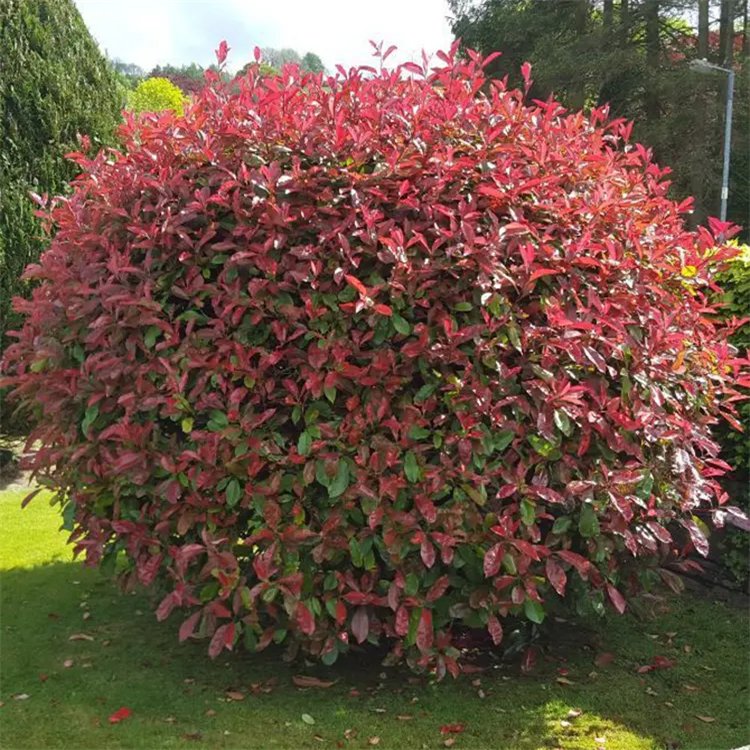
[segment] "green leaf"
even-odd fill
[[[239,481],[237,478],[232,478],[228,483],[226,489],[226,499],[228,507],[234,507],[239,502],[243,495],[243,491]]]
[[[88,433],[90,428],[96,420],[99,414],[99,408],[96,404],[87,408],[81,425],[84,436],[89,437]]]
[[[334,403],[337,395],[337,391],[335,387],[324,387],[324,393],[329,402]]]
[[[454,311],[467,312],[472,311],[473,307],[472,303],[468,302],[460,302],[453,306]]]
[[[208,425],[208,429],[215,432],[220,431],[228,427],[229,423],[228,417],[224,412],[217,410],[212,410],[209,415],[210,419]]]
[[[436,389],[437,386],[434,384],[426,384],[420,387],[414,397],[414,403],[421,403],[427,400],[433,393]]]
[[[193,430],[194,421],[192,417],[186,417],[181,420],[181,428],[184,433],[189,433]]]
[[[527,526],[532,526],[536,519],[536,506],[533,500],[529,498],[524,498],[521,502],[520,507],[521,521]]]
[[[600,530],[598,517],[592,505],[588,502],[583,504],[579,519],[579,531],[583,537],[590,538],[598,535]]]
[[[411,332],[411,327],[409,323],[402,317],[397,313],[394,312],[391,318],[392,323],[394,327],[397,332],[403,335],[409,335]]]
[[[524,613],[527,619],[536,624],[541,624],[545,618],[545,612],[542,604],[527,597],[524,603]]]
[[[572,519],[567,516],[563,516],[557,518],[554,523],[552,528],[552,532],[559,535],[564,533],[568,531],[572,524]]]
[[[654,483],[654,478],[650,471],[647,471],[638,484],[636,490],[636,495],[643,500],[648,500],[652,491]]]
[[[408,435],[409,438],[415,440],[422,440],[428,438],[431,434],[431,430],[419,426],[413,425],[410,429]]]
[[[494,438],[494,450],[500,452],[504,451],[512,442],[515,436],[515,432],[506,430],[507,431],[502,431],[496,434]]]
[[[315,723],[315,719],[310,715],[304,712],[301,716],[302,721],[306,724],[310,725],[314,725]]]
[[[312,437],[307,431],[303,431],[300,435],[298,441],[297,448],[298,452],[301,456],[305,456],[309,455],[311,449],[312,443]]]
[[[404,471],[409,482],[414,483],[418,481],[422,478],[422,472],[417,460],[417,458],[413,451],[408,451],[405,456],[404,463]]]
[[[558,429],[566,436],[571,436],[573,429],[573,425],[567,413],[564,410],[558,409],[554,411],[553,420]]]
[[[337,472],[333,480],[328,487],[328,493],[330,498],[336,498],[343,494],[349,485],[350,478],[348,462],[344,459],[340,459],[337,466]]]
[[[556,451],[556,446],[552,443],[538,435],[530,435],[527,439],[531,444],[535,451],[544,457],[549,457]]]
[[[321,460],[316,462],[315,471],[316,480],[322,485],[327,488],[331,485],[331,479],[326,472],[325,465],[324,461]]]
[[[144,336],[144,342],[147,348],[153,348],[158,337],[161,332],[161,330],[158,326],[152,325],[148,327]]]

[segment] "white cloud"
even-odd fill
[[[423,49],[429,53],[448,48],[452,40],[447,0],[250,0],[129,0],[125,2],[106,0],[74,0],[90,31],[110,57],[138,64],[147,71],[159,63],[185,64],[194,61],[206,66],[215,60],[213,51],[222,39],[226,39],[232,49],[228,63],[235,70],[251,58],[253,47],[292,47],[302,54],[308,51],[316,52],[330,71],[338,63],[346,67],[372,63],[370,39],[397,45],[398,51],[388,63],[420,58]]]

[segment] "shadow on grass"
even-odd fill
[[[541,748],[596,748],[596,737],[605,737],[607,750],[643,748],[732,748],[747,742],[747,621],[742,614],[694,598],[670,602],[658,621],[642,624],[631,618],[616,618],[587,638],[555,638],[547,646],[536,673],[524,677],[513,664],[435,684],[404,669],[383,669],[370,653],[354,654],[332,668],[281,663],[280,652],[225,654],[212,662],[206,655],[206,643],[177,644],[178,614],[165,623],[156,623],[149,594],[124,595],[98,573],[74,563],[55,563],[28,569],[14,569],[2,572],[2,677],[0,718],[4,748],[167,748],[176,747],[247,748],[370,747],[371,738],[379,737],[379,748],[443,747],[442,725],[463,723],[465,730],[456,736],[455,748],[496,748],[526,750]],[[295,689],[290,678],[300,673],[337,681],[330,689]],[[659,654],[675,660],[674,668],[641,675],[635,669]],[[112,726],[107,718],[120,707],[132,709],[131,718]],[[597,651],[614,652],[614,661],[603,669],[593,666]],[[227,691],[244,694],[242,701],[227,699]],[[580,717],[567,717],[570,709],[581,709]],[[560,685],[561,670],[568,683]]]

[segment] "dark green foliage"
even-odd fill
[[[750,510],[750,399],[739,405],[740,420],[746,427],[746,432],[740,433],[733,430],[722,429],[720,435],[723,448],[723,457],[736,468],[728,489],[734,495],[733,500],[745,510]],[[744,252],[732,264],[721,280],[726,291],[727,315],[750,319],[750,246],[744,246]],[[750,573],[748,566],[750,558],[750,535],[743,531],[730,529],[723,540],[722,547],[722,560],[733,575],[741,582],[746,582]],[[750,350],[750,320],[747,320],[734,334],[732,341],[741,351]]]
[[[635,121],[634,138],[653,149],[657,161],[673,168],[673,195],[679,199],[692,194],[696,200],[694,224],[704,223],[708,215],[719,215],[726,74],[705,75],[689,69],[689,60],[705,56],[715,64],[735,67],[736,81],[728,219],[749,228],[750,145],[750,108],[747,29],[743,27],[744,0],[727,4],[735,25],[732,50],[722,46],[718,26],[720,9],[727,1],[711,0],[705,53],[699,50],[699,32],[692,24],[697,21],[698,0],[462,0],[449,0],[454,15],[453,30],[466,47],[488,54],[497,50],[503,53],[489,68],[496,77],[509,76],[511,85],[521,85],[521,64],[531,62],[534,85],[530,95],[543,99],[551,95],[573,110],[610,102],[612,115]]]
[[[100,52],[71,0],[1,0],[0,5],[0,144],[0,319],[0,344],[7,345],[5,332],[14,327],[14,317],[10,309],[11,296],[25,293],[26,285],[18,279],[24,267],[38,257],[43,245],[42,228],[33,213],[35,208],[28,192],[53,195],[62,192],[75,172],[74,166],[64,159],[64,154],[77,149],[77,133],[90,135],[93,147],[98,147],[112,138],[121,108],[121,93],[114,73]]]

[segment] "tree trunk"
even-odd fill
[[[708,42],[709,36],[709,0],[698,0],[698,57],[702,59],[708,59],[709,53],[709,46]]]
[[[724,66],[728,65],[731,58],[732,37],[731,6],[731,0],[721,0],[720,11],[719,55],[719,63]]]
[[[750,55],[750,41],[748,38],[749,31],[748,22],[748,0],[744,0],[743,19],[743,38],[742,49],[743,57],[746,57]]]
[[[621,44],[626,45],[630,38],[630,13],[629,0],[620,0],[620,30]]]
[[[611,32],[613,19],[613,0],[603,0],[603,23],[606,35],[609,36]]]
[[[583,109],[585,102],[586,89],[585,91],[586,77],[584,74],[584,68],[582,67],[579,73],[571,83],[569,91],[569,105],[572,110],[577,111]],[[586,28],[590,9],[589,0],[576,0],[574,8],[574,25],[578,39],[583,39],[586,33]]]
[[[647,121],[653,123],[659,119],[660,113],[659,94],[655,84],[658,79],[658,72],[660,56],[659,0],[645,0],[644,9],[646,40],[646,58],[647,66],[652,72],[647,82],[645,97],[645,112]]]

